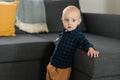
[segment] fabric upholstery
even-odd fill
[[[84,14],[84,20],[86,24],[87,31],[91,33],[100,35],[104,36],[113,37],[111,38],[116,38],[120,39],[120,26],[119,21],[120,23],[120,19],[119,15],[109,14],[97,14],[93,13],[95,14],[88,13],[86,14]]]
[[[119,60],[120,54],[120,41],[119,39],[115,39],[107,37],[99,36],[98,35],[86,34],[88,36],[86,36],[90,41],[91,42],[96,46],[94,47],[100,51],[100,55],[99,58],[95,59],[94,73],[93,77],[94,79],[98,78],[102,78],[107,77],[105,78],[110,78],[110,76],[116,76],[116,77],[120,75],[119,69],[120,69],[119,65],[120,66],[119,62],[120,64],[120,58]]]
[[[35,36],[27,34],[26,35],[24,34],[20,34],[15,37],[0,37],[0,62],[6,62],[26,60],[41,59],[49,58],[51,55],[54,48],[54,46],[53,42],[51,42],[47,40],[43,39],[40,37]]]
[[[37,59],[35,60],[30,60],[24,61],[20,61],[8,62],[10,63],[6,62],[0,63],[0,69],[1,73],[0,74],[0,80],[45,80],[45,77],[44,77],[46,72],[45,71],[46,69],[45,68],[46,64],[47,66],[48,60],[41,60]]]

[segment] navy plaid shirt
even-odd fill
[[[86,51],[88,51],[89,48],[94,46],[90,43],[89,42],[85,37],[80,30],[80,29],[78,26],[76,29],[72,31],[67,31],[66,33],[65,29],[59,36],[59,39],[56,43],[55,49],[53,54],[50,59],[50,63],[54,66],[58,67],[59,68],[67,68],[72,66],[73,56],[77,48],[82,48]]]

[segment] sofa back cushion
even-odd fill
[[[87,31],[91,33],[100,35],[104,36],[113,37],[111,38],[116,38],[120,39],[120,15],[106,14],[101,14],[89,13],[85,13],[84,16],[84,20],[86,25]]]
[[[80,8],[79,5],[79,0],[44,0],[45,2],[46,14],[47,22],[49,30],[49,32],[59,32],[63,30],[63,25],[61,19],[62,12],[65,7],[69,5],[74,5],[78,7],[79,8]],[[82,31],[86,30],[85,29],[85,26],[83,22],[85,21],[82,21],[81,26]]]

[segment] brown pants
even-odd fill
[[[47,67],[46,80],[69,80],[70,75],[71,71],[71,68],[64,68],[66,69],[57,68],[49,63]]]

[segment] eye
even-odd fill
[[[77,20],[73,19],[72,22],[75,22]]]
[[[69,19],[64,19],[64,21],[69,21]]]

